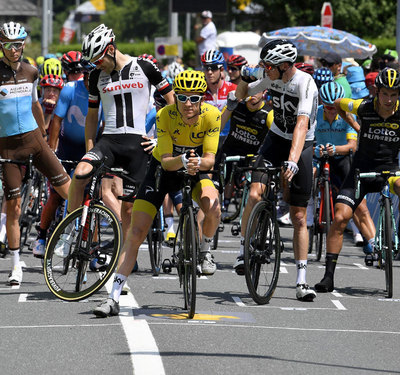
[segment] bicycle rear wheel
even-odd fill
[[[78,301],[86,298],[100,289],[106,283],[113,273],[116,266],[122,242],[122,233],[120,224],[114,213],[110,209],[99,204],[95,204],[89,208],[87,218],[87,226],[81,227],[80,223],[84,207],[80,207],[68,215],[56,228],[47,246],[44,258],[44,272],[46,284],[55,296],[66,301]],[[64,258],[57,256],[54,251],[57,243],[62,235],[68,235],[70,239],[69,254]],[[88,267],[92,262],[96,263],[96,267]],[[84,234],[87,244],[81,239]]]
[[[164,240],[163,235],[160,219],[159,212],[157,214],[150,229],[147,237],[149,250],[150,260],[152,271],[154,276],[158,276],[160,272],[162,260],[162,245]]]
[[[178,258],[183,261],[182,274],[182,278],[184,297],[185,309],[188,310],[188,316],[190,320],[195,316],[196,298],[197,270],[198,252],[198,234],[192,207],[188,207],[188,212],[183,216],[180,237],[180,241],[183,257]]]
[[[383,231],[384,237],[382,243],[382,261],[384,261],[385,276],[386,286],[387,298],[392,298],[393,294],[393,258],[392,225],[391,207],[389,199],[386,198],[385,201],[384,232]]]
[[[250,294],[254,301],[259,304],[267,304],[271,298],[275,290],[278,281],[280,265],[281,247],[279,228],[275,220],[269,207],[269,203],[265,201],[261,201],[255,205],[250,215],[247,226],[246,231],[244,247],[244,263],[246,283]]]

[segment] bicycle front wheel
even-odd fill
[[[192,207],[189,207],[187,212],[183,217],[180,236],[183,255],[184,256],[179,258],[183,260],[183,266],[181,269],[183,270],[182,279],[185,305],[185,309],[188,310],[188,316],[190,320],[195,316],[196,298],[197,270],[198,250],[198,234]]]
[[[258,304],[267,304],[271,298],[277,285],[279,274],[281,250],[281,245],[279,227],[274,219],[267,201],[261,201],[255,205],[250,215],[247,226],[246,231],[244,247],[244,263],[246,283],[250,294],[254,301]]]
[[[158,276],[160,272],[162,260],[162,245],[164,240],[161,225],[159,213],[158,213],[155,218],[152,226],[149,231],[147,238],[148,240],[148,244],[150,259],[152,270],[154,276]]]
[[[385,276],[386,286],[387,298],[392,298],[393,294],[393,267],[392,263],[393,259],[392,225],[391,207],[389,199],[386,198],[384,203],[385,205],[384,228],[384,237],[382,243],[382,262],[384,261]]]
[[[122,243],[122,232],[120,224],[112,210],[99,204],[89,207],[85,225],[80,226],[84,207],[80,207],[65,217],[56,228],[47,246],[44,258],[44,272],[46,284],[55,296],[66,301],[77,301],[87,298],[104,286],[113,273],[117,263]],[[58,250],[55,254],[56,246],[59,250],[61,245],[62,256]]]

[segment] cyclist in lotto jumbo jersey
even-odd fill
[[[33,157],[33,163],[49,180],[57,192],[66,199],[70,180],[59,162],[46,143],[44,137],[46,132],[43,114],[37,95],[38,71],[29,64],[21,61],[25,41],[27,34],[23,26],[18,23],[10,22],[2,25],[0,29],[0,38],[3,57],[0,61],[0,155],[4,158],[20,160],[27,160],[31,153]],[[7,202],[7,239],[12,261],[12,270],[8,280],[11,285],[19,285],[22,281],[22,270],[19,260],[20,234],[19,222],[21,201],[21,186],[23,171],[20,166],[13,164],[3,164],[3,173],[4,195]]]
[[[334,288],[334,274],[338,256],[342,247],[344,230],[353,213],[367,193],[381,191],[384,182],[381,178],[360,180],[360,197],[355,196],[356,186],[355,177],[355,168],[362,172],[377,172],[385,170],[398,171],[398,155],[400,147],[400,110],[399,106],[400,78],[399,74],[395,69],[386,68],[377,75],[375,83],[377,90],[376,97],[364,100],[354,100],[345,98],[336,100],[335,105],[340,116],[359,132],[359,142],[352,166],[339,191],[335,207],[335,216],[327,238],[326,270],[322,281],[314,286],[318,292],[331,292]],[[400,196],[400,179],[394,178],[390,182],[392,192]],[[357,115],[361,125],[360,126],[348,112]],[[369,242],[374,247],[374,237]]]
[[[92,71],[89,78],[89,107],[85,127],[86,148],[87,152],[77,166],[69,194],[68,209],[69,213],[82,203],[83,193],[87,180],[75,179],[76,175],[84,175],[92,170],[92,162],[106,156],[106,165],[122,167],[128,171],[133,179],[140,183],[144,177],[148,156],[141,145],[142,136],[146,134],[145,127],[145,118],[150,98],[150,92],[152,84],[164,96],[168,103],[174,103],[173,95],[171,87],[163,77],[155,64],[151,61],[122,54],[115,45],[115,35],[111,29],[102,24],[90,32],[85,38],[82,45],[82,52],[83,58],[96,65],[96,70]],[[98,115],[100,100],[102,104],[105,118],[105,126],[101,137],[95,145]],[[132,204],[128,202],[123,202],[121,213],[123,230],[125,234],[130,221],[130,211]],[[124,182],[124,191],[128,193],[134,188]]]

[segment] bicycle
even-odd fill
[[[224,216],[224,222],[232,222],[231,233],[234,236],[239,236],[241,229],[241,225],[242,215],[248,199],[250,189],[251,179],[251,174],[249,170],[246,170],[247,166],[243,167],[239,167],[238,164],[240,162],[246,162],[247,165],[254,160],[254,155],[249,155],[243,156],[237,155],[239,156],[230,156],[226,157],[225,162],[233,162],[231,174],[229,180],[231,182],[233,182],[237,192],[237,196],[240,196],[237,208],[234,213],[230,216]],[[226,167],[224,170],[224,176],[226,173]],[[239,218],[239,221],[233,221],[238,218]]]
[[[355,196],[358,200],[360,192],[360,180],[366,178],[382,178],[385,180],[385,184],[380,193],[379,203],[380,207],[378,222],[376,228],[374,253],[377,257],[378,263],[378,268],[385,270],[385,279],[387,298],[392,298],[393,294],[393,260],[399,251],[399,242],[396,223],[393,211],[392,200],[390,194],[388,181],[389,177],[396,177],[400,176],[400,171],[392,172],[393,171],[371,172],[361,173],[357,168],[355,172],[356,188],[356,192]]]
[[[326,241],[330,226],[334,217],[334,209],[330,171],[329,156],[326,150],[323,150],[323,154],[320,161],[320,172],[318,177],[314,178],[313,191],[313,223],[309,230],[309,236],[310,240],[309,245],[309,253],[311,253],[313,249],[313,244],[315,241],[316,256],[316,260],[320,262],[323,248],[326,252]]]
[[[34,155],[30,154],[27,160],[17,160],[0,158],[0,164],[10,163],[11,164],[15,164],[25,168],[24,176],[22,180],[21,195],[21,211],[19,219],[20,235],[20,245],[21,249],[25,245],[31,229],[32,225],[32,219],[29,212],[29,204],[31,204],[30,208],[34,213],[35,211],[33,198],[34,182],[33,180],[35,175],[40,175],[40,173],[34,169],[33,162],[33,156]],[[3,195],[3,204],[6,198]]]
[[[250,214],[246,229],[244,244],[244,262],[245,276],[247,287],[252,298],[257,304],[267,304],[271,298],[276,288],[279,276],[281,251],[282,250],[279,226],[277,219],[277,209],[276,205],[280,182],[280,174],[281,168],[275,168],[269,167],[261,168],[247,167],[242,170],[266,172],[267,176],[267,184],[261,200],[254,206]]]
[[[92,178],[87,196],[83,205],[69,214],[63,219],[55,230],[48,244],[44,257],[44,273],[47,286],[56,297],[66,301],[78,301],[88,297],[103,287],[114,272],[120,252],[122,241],[122,232],[121,225],[115,213],[101,202],[101,180],[108,172],[131,182],[136,186],[135,182],[126,175],[129,173],[120,168],[110,168],[105,165],[105,159],[95,162],[92,170],[89,174],[77,177],[81,179]],[[60,241],[68,243],[68,253],[56,254],[56,245]],[[90,271],[89,264],[96,258],[99,266],[96,271]]]

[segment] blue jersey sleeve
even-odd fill
[[[146,134],[149,133],[149,132],[156,123],[156,110],[154,107],[146,116],[146,121],[145,126]]]
[[[61,118],[65,118],[70,107],[74,92],[74,87],[68,84],[61,90],[60,94],[54,114]]]

